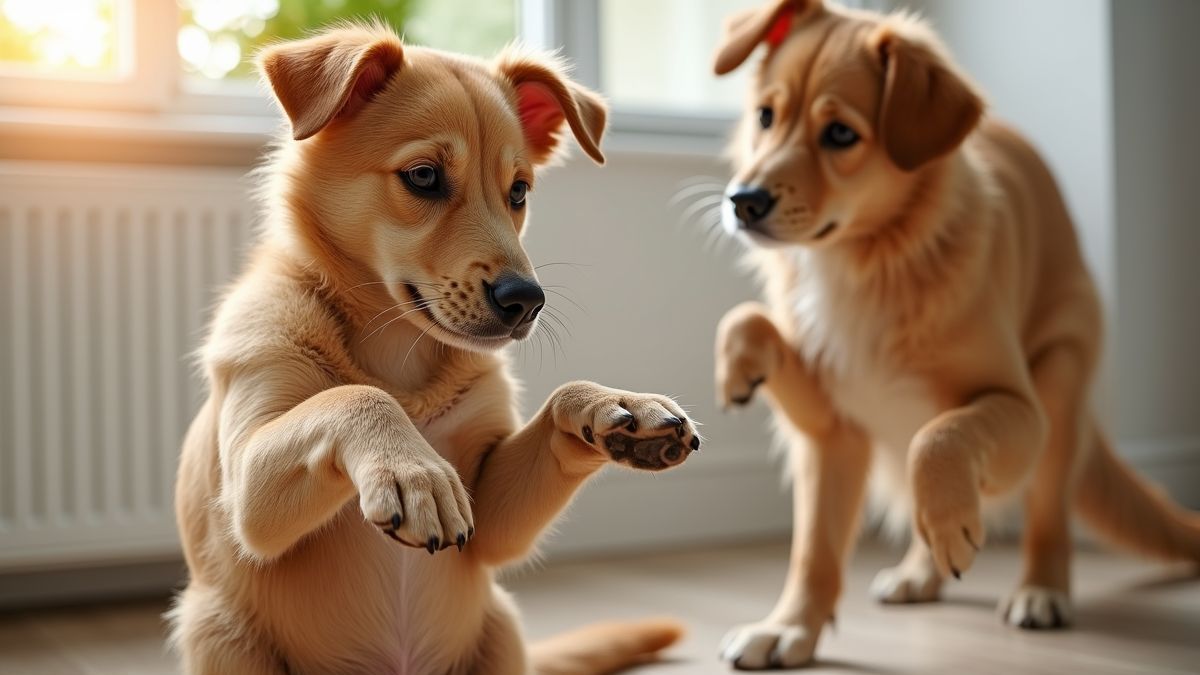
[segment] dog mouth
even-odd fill
[[[495,349],[503,346],[515,339],[521,339],[512,334],[492,335],[480,335],[468,333],[447,326],[435,316],[431,309],[432,303],[423,296],[415,285],[410,282],[404,282],[403,286],[419,309],[419,313],[440,330],[458,339],[475,346],[487,349]]]

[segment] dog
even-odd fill
[[[586,628],[526,650],[513,601],[493,580],[495,568],[527,557],[542,532],[589,477],[613,462],[652,472],[676,466],[701,445],[695,425],[672,399],[572,381],[556,390],[529,422],[520,424],[508,360],[497,350],[533,333],[546,298],[520,240],[537,169],[559,156],[564,126],[597,163],[607,112],[600,97],[566,78],[559,62],[510,48],[490,62],[404,44],[383,25],[348,25],[265,49],[257,62],[291,127],[261,172],[266,222],[247,267],[221,302],[200,357],[210,393],[184,440],[175,505],[190,577],[169,616],[185,672],[195,675],[600,673],[641,662],[680,637],[679,624],[661,619]]]
[[[832,620],[867,486],[887,504],[887,520],[912,531],[911,546],[898,566],[878,573],[871,593],[886,604],[936,600],[945,578],[967,572],[985,539],[985,515],[1012,501],[1024,505],[1024,574],[1014,594],[1000,605],[1005,623],[1029,629],[1057,628],[1070,622],[1071,507],[1106,537],[1150,556],[1200,561],[1200,519],[1167,500],[1118,460],[1088,404],[1089,390],[1101,351],[1102,313],[1068,211],[1049,170],[1026,140],[985,113],[985,100],[925,23],[908,15],[850,10],[818,0],[778,0],[731,17],[716,53],[714,71],[723,75],[744,63],[761,44],[766,48],[732,147],[734,171],[723,207],[723,228],[749,244],[748,260],[761,278],[766,302],[738,305],[720,321],[716,343],[718,399],[726,405],[746,404],[760,384],[790,449],[794,483],[793,550],[782,597],[763,621],[731,630],[721,656],[742,669],[798,666],[812,659],[823,625]]]

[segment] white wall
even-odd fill
[[[1200,471],[1196,467],[1200,449],[1200,275],[1195,261],[1200,254],[1200,216],[1196,208],[1200,177],[1200,60],[1194,33],[1200,24],[1200,2],[1189,0],[1116,0],[1112,1],[1117,219],[1116,271],[1118,280],[1117,375],[1120,405],[1116,420],[1124,445],[1155,470],[1155,477],[1200,508]]]

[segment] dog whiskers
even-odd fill
[[[360,344],[370,338],[383,332],[389,326],[399,320],[412,313],[426,309],[435,303],[431,300],[426,300],[417,307],[412,308],[389,320],[371,333],[360,340]]]

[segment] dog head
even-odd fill
[[[520,240],[535,182],[535,169],[553,159],[560,150],[562,127],[568,127],[586,153],[600,164],[604,159],[599,147],[607,112],[598,96],[565,78],[556,60],[509,50],[490,62],[402,44],[392,31],[378,26],[342,26],[310,38],[269,47],[259,57],[259,67],[291,124],[292,136],[278,154],[267,189],[288,214],[281,229],[331,276],[350,286],[387,291],[380,299],[406,320],[440,341],[470,349],[493,349],[531,334],[546,298]]]
[[[755,76],[747,107],[734,144],[735,175],[729,185],[723,215],[725,227],[765,246],[788,244],[824,245],[875,233],[910,204],[925,172],[930,171],[959,146],[979,122],[985,105],[971,83],[952,65],[930,28],[908,16],[850,11],[815,0],[777,0],[729,18],[713,67],[721,75],[741,65],[760,44],[768,51]]]

